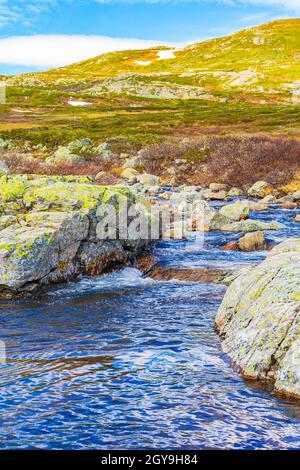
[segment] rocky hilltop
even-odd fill
[[[267,259],[257,266],[242,273],[229,287],[216,317],[216,326],[223,340],[223,349],[247,379],[267,381],[273,383],[275,391],[279,393],[300,398],[300,288],[299,284],[300,270],[300,238],[286,240],[271,250]]]

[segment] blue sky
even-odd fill
[[[143,48],[158,43],[165,43],[180,46],[212,37],[229,34],[240,29],[263,23],[274,19],[300,16],[300,0],[89,0],[0,0],[0,73],[9,74],[32,70],[42,70],[56,66],[64,65],[112,50],[131,48]]]

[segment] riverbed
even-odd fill
[[[244,381],[232,368],[228,359],[222,352],[220,340],[213,328],[215,315],[227,288],[221,284],[174,281],[155,281],[144,277],[136,268],[126,268],[121,271],[92,278],[85,278],[52,289],[35,299],[1,303],[1,339],[6,345],[7,364],[0,365],[0,402],[1,408],[0,449],[263,449],[300,449],[300,404],[291,400],[282,400],[257,384]],[[173,267],[235,269],[257,263],[266,256],[266,252],[245,253],[222,250],[227,241],[237,239],[241,234],[209,232],[205,235],[204,246],[194,244],[195,233],[181,241],[162,241],[154,249],[154,254],[163,265]],[[265,232],[269,243],[277,243],[288,237],[300,236],[300,224],[294,222],[296,210],[281,210],[275,207],[266,211],[256,212],[253,217],[264,220],[273,219],[285,223],[287,228],[278,232]]]

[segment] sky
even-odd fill
[[[108,51],[137,48],[145,48],[157,44],[173,45],[177,47],[210,38],[230,34],[241,29],[282,18],[300,17],[300,0],[0,0],[0,74],[7,75],[42,70],[65,65],[92,57]]]

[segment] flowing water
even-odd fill
[[[33,301],[1,302],[1,340],[6,343],[7,363],[0,366],[0,403],[1,407],[0,448],[53,449],[224,449],[228,448],[257,449],[300,449],[300,405],[295,402],[280,400],[267,391],[243,380],[231,367],[227,357],[222,353],[220,340],[213,330],[214,318],[225,291],[224,286],[212,283],[161,282],[143,278],[140,272],[130,267],[119,272],[94,278],[84,278],[79,281],[58,287]],[[249,254],[223,251],[219,248],[227,241],[238,238],[239,234],[207,233],[204,248],[196,248],[192,240],[161,242],[154,250],[164,265],[175,267],[211,267],[232,269],[258,262],[266,256],[265,252]],[[269,241],[277,242],[287,237],[299,236],[299,226],[293,222],[295,211],[277,210],[255,213],[256,218],[278,220],[287,224],[287,230],[266,233]]]

